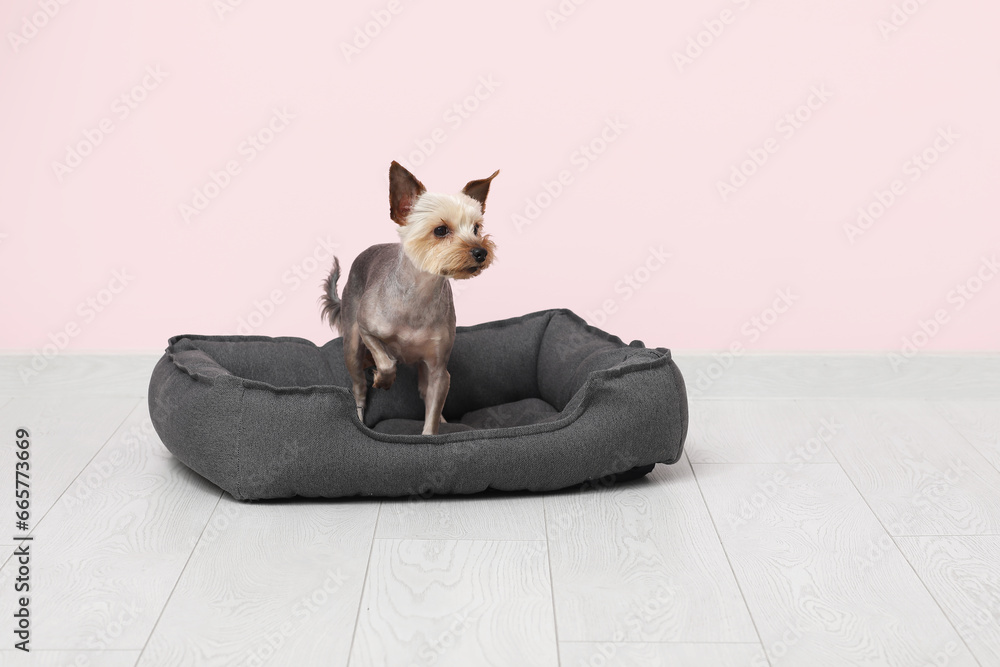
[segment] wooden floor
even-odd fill
[[[1000,356],[916,357],[895,373],[884,356],[748,356],[727,366],[710,355],[678,355],[691,392],[691,426],[684,459],[639,481],[609,488],[551,494],[402,500],[237,502],[172,459],[152,430],[144,396],[155,356],[62,356],[24,381],[30,358],[0,355],[0,495],[8,527],[0,530],[0,666],[290,665],[645,666],[1000,665]],[[12,649],[18,567],[14,550],[14,431],[23,425],[32,432],[31,654]]]

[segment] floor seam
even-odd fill
[[[953,621],[944,610],[925,582],[918,574],[897,544],[894,537],[874,510],[868,500],[860,490],[852,477],[849,475],[829,442],[824,444],[830,453],[836,460],[844,476],[850,483],[869,511],[872,517],[877,521],[883,532],[890,540],[900,556],[920,583],[924,590],[932,599],[946,621],[972,656],[977,665],[982,665],[958,631]],[[860,416],[855,413],[854,414],[861,424],[865,435],[870,438],[875,438]],[[798,401],[794,401],[796,409],[805,416]],[[930,399],[920,399],[920,402],[928,403]],[[849,406],[850,412],[854,410]]]
[[[546,547],[546,557],[550,581],[550,596],[552,607],[552,614],[557,662],[558,667],[562,665],[556,606],[556,598],[554,590],[554,577],[551,562],[551,549],[548,537],[547,510],[544,496],[542,499],[543,523],[545,538],[544,542]]]
[[[169,605],[171,599],[197,549],[197,548],[209,526],[221,501],[224,492],[220,490],[219,495],[213,508],[206,520],[205,525],[200,533],[174,583],[169,594],[161,607],[153,626],[146,638],[135,664],[138,665],[148,646],[149,642],[154,635],[157,627]]]
[[[365,601],[366,588],[372,561],[374,550],[374,546],[377,539],[376,535],[383,502],[379,501],[375,522],[374,522],[370,548],[364,576],[362,582],[355,622],[347,655],[347,666],[350,667],[353,657],[353,649],[360,620],[361,611]]]
[[[727,564],[739,591],[745,608],[753,626],[758,639],[758,645],[763,653],[768,665],[771,665],[770,657],[763,643],[756,621],[748,603],[738,576],[734,569],[728,552],[719,532],[713,515],[705,497],[696,473],[686,453],[684,453],[684,459],[688,466],[697,487],[704,506],[712,524],[713,530],[727,560]],[[753,643],[751,642],[740,642],[743,643]]]
[[[33,521],[33,525],[26,535],[34,536],[37,528],[48,515],[60,502],[63,498],[74,486],[86,470],[97,458],[111,442],[115,435],[140,407],[143,404],[141,400],[137,400],[133,406],[116,426],[111,431],[107,438],[89,459],[81,466],[79,471],[66,485],[62,491],[40,517]]]
[[[988,465],[998,472],[1000,472],[1000,467],[994,464],[990,457],[986,456],[970,438],[942,412],[940,405],[943,401],[939,399],[925,399],[925,401],[931,403],[935,414],[954,432],[973,449],[976,453],[980,455]]]

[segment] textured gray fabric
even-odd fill
[[[657,462],[674,463],[681,455],[688,419],[685,384],[667,349],[646,349],[637,340],[630,345],[591,326],[568,310],[552,310],[458,329],[449,367],[451,385],[440,435],[420,436],[424,413],[414,367],[400,366],[391,390],[370,389],[364,425],[357,418],[339,337],[320,347],[305,339],[252,336],[174,336],[153,372],[148,395],[154,427],[167,448],[184,463],[240,500],[287,497],[408,496],[477,492],[492,489],[542,491],[560,489],[593,480],[642,476]]]

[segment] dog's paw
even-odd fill
[[[374,372],[374,379],[373,386],[377,388],[390,389],[394,382],[396,375],[395,371],[388,373],[383,373],[377,370]]]

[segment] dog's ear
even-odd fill
[[[390,218],[401,226],[406,224],[406,220],[417,198],[426,191],[425,186],[406,169],[394,160],[389,169],[390,197]]]
[[[485,212],[485,205],[488,194],[491,181],[500,173],[497,169],[492,175],[485,179],[471,181],[463,188],[462,192],[468,196],[476,200],[480,203],[482,211]]]

